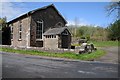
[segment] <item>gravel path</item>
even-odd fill
[[[107,53],[102,57],[98,59],[95,60],[98,61],[110,63],[118,63],[118,47],[101,47],[103,48],[99,48],[106,51]],[[120,47],[119,46],[119,48],[120,48]]]

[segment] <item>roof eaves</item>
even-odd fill
[[[27,13],[20,16],[6,23],[8,23],[8,24],[13,22],[22,17],[33,14],[34,13],[39,10],[45,9],[51,6],[53,6],[53,4],[50,4],[50,5],[42,7],[43,8],[39,8],[28,12]]]
[[[37,11],[48,8],[49,7],[54,5],[52,4],[45,6],[34,10],[30,11],[31,14]]]
[[[29,12],[18,17],[8,22],[8,24],[13,22],[20,18],[25,16],[26,17],[28,15],[30,15],[34,13],[39,10],[45,9],[51,6],[53,6],[53,7],[61,17],[61,19],[62,17],[65,22],[67,25],[67,22],[64,18],[59,12],[54,5],[55,4],[50,4],[50,5],[42,7],[43,8],[40,8],[30,11]]]
[[[50,5],[54,7],[54,8],[63,19],[67,25],[67,22],[63,16],[61,14],[56,8],[54,5],[55,4]]]
[[[44,35],[58,35],[62,33],[66,28],[67,30],[67,27],[64,27],[60,28],[56,28],[50,29],[43,34]],[[51,31],[52,31],[52,32],[51,33]],[[54,31],[55,31],[55,32],[54,33]]]

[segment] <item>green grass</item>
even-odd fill
[[[120,46],[120,44],[117,44],[120,42],[116,41],[92,41],[93,44],[97,47],[107,47],[116,46]]]
[[[0,51],[9,52],[15,53],[26,54],[35,55],[44,56],[53,57],[64,58],[73,59],[86,60],[92,60],[100,57],[104,55],[106,52],[102,50],[98,50],[89,54],[77,54],[69,52],[59,53],[55,53],[45,52],[33,50],[21,50],[9,48],[0,48]]]
[[[96,46],[94,47],[107,47],[116,46],[120,46],[120,41],[88,41],[88,43],[92,43]],[[72,44],[72,46],[81,46],[78,44]]]
[[[80,44],[72,44],[72,46],[80,46]]]

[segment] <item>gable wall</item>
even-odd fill
[[[15,47],[28,47],[30,44],[30,17],[26,17],[26,18],[21,19],[17,21],[13,23],[13,40],[11,41],[11,45]],[[19,23],[20,25],[19,21],[21,20],[22,24],[22,37],[20,41],[19,39]]]
[[[30,45],[32,46],[36,46],[36,43],[38,46],[38,44],[36,41],[36,22],[38,19],[42,19],[43,21],[43,29],[44,27],[43,32],[44,32],[48,30],[50,28],[57,27],[54,25],[58,23],[59,22],[60,22],[64,25],[62,26],[65,26],[65,22],[62,17],[58,15],[58,14],[54,9],[53,7],[50,7],[44,10],[38,11],[33,14],[31,20],[31,33],[30,31],[31,35],[30,42],[31,40]],[[39,45],[43,45],[41,44],[39,44]]]

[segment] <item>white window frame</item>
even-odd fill
[[[19,21],[19,39],[17,40],[22,40],[22,21]]]
[[[40,27],[40,24],[42,24],[42,27],[41,28],[42,28],[42,31],[41,30],[37,30],[38,25],[37,25],[37,27],[36,27],[36,41],[40,41],[40,40],[43,40],[43,25],[44,25],[43,20],[41,19],[40,20],[37,20],[36,24],[39,24],[39,27]],[[40,34],[37,33],[37,31],[41,31],[41,32],[38,33],[42,33],[41,36],[42,38],[40,38]],[[39,38],[37,38],[37,35],[39,35]],[[39,28],[40,29],[40,28]]]
[[[10,37],[11,35],[11,40],[13,40],[13,24],[10,24],[11,33]]]

